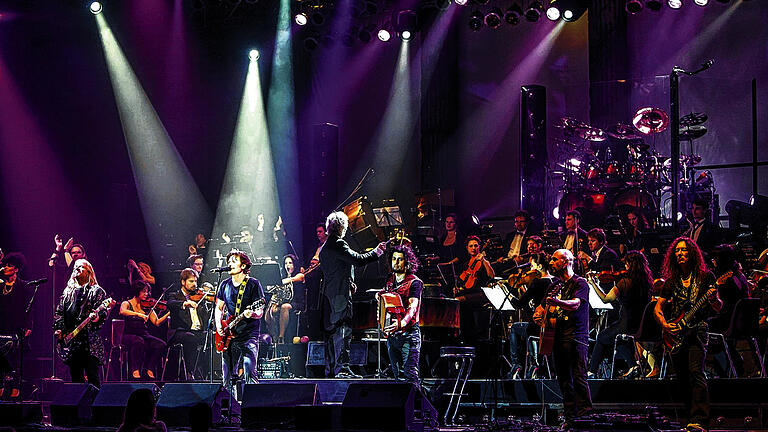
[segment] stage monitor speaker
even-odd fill
[[[210,419],[213,424],[222,422],[222,401],[230,402],[229,392],[219,384],[203,383],[167,383],[162,389],[157,405],[157,417],[169,426],[190,426],[190,414],[194,406],[197,411],[205,405],[210,412]],[[200,418],[208,418],[207,414]],[[237,410],[236,402],[233,409]]]
[[[150,383],[104,383],[94,400],[91,408],[92,414],[92,424],[99,426],[118,426],[122,423],[124,411],[130,396],[135,390],[142,389],[150,389],[155,396],[159,391],[157,385]]]
[[[41,402],[0,402],[0,426],[9,426],[38,423],[41,423],[42,419],[42,406]]]
[[[306,366],[323,366],[326,364],[325,359],[325,342],[311,341],[308,344],[308,351],[306,361]],[[350,346],[350,360],[349,364],[353,366],[365,366],[367,363],[367,342],[352,342]]]
[[[437,427],[438,417],[437,412],[427,398],[413,384],[398,382],[352,382],[348,388],[342,406],[342,422],[344,429],[409,430],[407,431],[423,430],[425,426]]]
[[[91,421],[91,406],[98,392],[96,387],[87,383],[67,383],[62,386],[53,399],[50,407],[51,423],[55,426],[71,427],[85,424]]]
[[[290,382],[283,383],[272,383],[250,384],[245,385],[242,408],[242,418],[241,425],[245,428],[262,428],[293,427],[295,423],[295,406],[300,405],[320,405],[321,401],[316,383]]]

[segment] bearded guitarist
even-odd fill
[[[678,237],[671,244],[666,253],[662,271],[665,282],[655,309],[655,316],[665,335],[673,334],[680,342],[672,354],[672,362],[680,386],[686,390],[687,396],[686,405],[689,410],[689,418],[687,427],[689,431],[707,431],[709,420],[709,401],[707,381],[704,372],[704,363],[706,356],[708,328],[706,318],[721,310],[723,304],[718,295],[717,289],[712,288],[715,282],[715,277],[707,268],[700,249],[694,241],[687,237]],[[694,305],[705,298],[708,303],[692,316],[686,318],[683,327],[680,320],[671,321],[671,317],[680,317]],[[664,312],[668,305],[670,313],[665,316]]]
[[[554,336],[552,348],[557,379],[562,393],[565,422],[563,430],[571,429],[576,418],[590,413],[592,406],[590,391],[587,382],[587,362],[589,319],[589,305],[588,301],[589,289],[587,281],[574,273],[574,255],[569,249],[559,249],[553,253],[550,262],[550,271],[562,285],[559,290],[553,288],[534,312],[534,322],[544,327],[544,317],[554,316]]]
[[[92,266],[86,259],[78,259],[74,263],[72,272],[55,311],[53,327],[55,331],[54,335],[60,340],[64,338],[82,323],[90,318],[90,323],[74,338],[65,352],[59,352],[69,369],[72,382],[83,383],[86,377],[88,382],[96,387],[100,387],[99,366],[104,363],[105,357],[103,345],[99,335],[99,331],[108,315],[108,309],[99,307],[107,296],[104,289],[99,286]]]
[[[259,299],[264,299],[264,294],[260,281],[247,275],[252,264],[248,256],[245,252],[234,250],[227,254],[226,259],[230,268],[229,273],[230,277],[222,281],[218,290],[216,305],[214,312],[216,329],[218,335],[224,338],[228,336],[225,332],[225,315],[229,317],[237,317],[242,313],[244,317],[232,330],[234,336],[230,341],[228,347],[223,353],[222,369],[223,385],[229,389],[232,383],[232,370],[236,371],[241,355],[243,357],[244,383],[254,382],[258,356],[260,320],[263,314],[263,307],[254,309],[248,308]]]

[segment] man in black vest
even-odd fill
[[[198,365],[205,362],[199,362],[200,352],[205,342],[205,327],[208,322],[208,314],[205,307],[206,300],[201,298],[198,302],[189,298],[197,292],[198,273],[190,268],[185,268],[180,275],[181,289],[168,295],[168,305],[171,315],[168,345],[182,344],[183,348],[185,365],[188,373],[194,375]]]
[[[326,218],[326,229],[329,236],[319,252],[320,267],[324,275],[323,294],[323,323],[325,331],[325,344],[326,376],[343,378],[358,377],[349,369],[351,339],[352,295],[356,289],[354,282],[354,267],[374,262],[384,253],[386,243],[381,243],[374,249],[364,254],[360,254],[352,250],[343,238],[348,227],[348,217],[342,212],[333,212]]]

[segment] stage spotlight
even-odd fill
[[[303,40],[303,45],[304,49],[310,52],[311,52],[317,49],[318,45],[319,45],[317,40],[313,37],[308,37]]]
[[[558,1],[560,9],[562,13],[563,20],[567,22],[572,22],[576,21],[585,13],[587,9],[587,5],[582,1],[576,0]]]
[[[476,3],[480,5],[486,5],[488,4],[490,0],[475,0]]]
[[[627,0],[626,4],[625,5],[625,9],[628,13],[632,14],[636,14],[642,11],[643,7],[642,1],[638,0]]]
[[[512,25],[516,25],[520,22],[520,18],[523,14],[522,8],[517,4],[512,4],[506,11],[504,15],[504,19],[508,24]]]
[[[560,10],[555,6],[551,6],[547,9],[546,14],[547,18],[552,21],[557,21],[560,17]]]
[[[370,30],[366,28],[364,28],[359,31],[358,36],[361,42],[366,43],[370,42],[372,38]]]
[[[469,21],[469,25],[470,29],[474,31],[478,31],[482,28],[483,22],[483,16],[480,11],[476,10],[471,14]]]
[[[295,21],[297,25],[303,26],[307,24],[308,22],[308,16],[304,13],[303,12],[296,15],[295,16]]]
[[[682,6],[682,0],[667,0],[667,3],[670,8],[675,9],[680,9]]]
[[[543,11],[543,6],[540,1],[536,0],[530,4],[528,8],[525,12],[525,17],[527,21],[532,22],[537,22],[540,18]]]
[[[559,207],[557,206],[555,206],[552,211],[552,214],[555,219],[559,220]]]
[[[707,5],[709,2],[709,0],[694,0],[694,3],[699,6],[703,7]]]
[[[447,10],[450,6],[451,2],[451,0],[436,0],[436,5],[439,10],[443,11]]]
[[[484,21],[487,26],[494,29],[499,28],[502,22],[502,13],[500,8],[494,6],[485,16]]]
[[[251,49],[249,52],[249,59],[252,61],[257,61],[260,57],[260,52],[256,49]]]
[[[465,6],[468,2],[468,0],[455,0],[455,4],[456,4],[460,6]]]
[[[411,10],[400,10],[395,17],[395,29],[400,38],[405,41],[412,39],[413,36],[417,29],[417,16],[415,11]]]
[[[383,42],[386,42],[390,40],[391,36],[390,32],[386,29],[380,29],[377,35],[379,40]]]
[[[94,15],[101,13],[103,9],[103,5],[99,2],[95,1],[90,4],[89,9]]]
[[[645,5],[649,10],[654,11],[660,11],[662,7],[662,3],[661,0],[647,0]]]
[[[312,23],[318,26],[323,25],[325,22],[325,17],[323,13],[319,11],[315,11],[311,16]]]

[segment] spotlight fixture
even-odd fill
[[[89,9],[94,15],[101,13],[103,9],[103,5],[99,2],[95,1],[90,4]]]
[[[670,8],[675,9],[680,9],[682,6],[682,0],[667,0],[667,3]]]
[[[543,6],[541,2],[536,0],[529,4],[528,8],[525,12],[525,17],[527,21],[532,22],[537,22],[540,18],[543,11]]]
[[[575,22],[583,16],[587,9],[587,5],[583,1],[575,0],[560,0],[560,8],[562,12],[562,16],[564,21],[569,22]]]
[[[260,57],[260,52],[256,49],[251,49],[249,52],[249,59],[252,61],[257,61]]]
[[[627,0],[626,4],[625,5],[625,9],[628,13],[632,14],[636,14],[642,11],[643,7],[642,1],[638,0]]]
[[[557,21],[560,17],[560,10],[555,6],[551,5],[546,11],[546,15],[549,20],[553,21]]]
[[[487,26],[491,28],[496,29],[500,27],[502,22],[502,13],[500,8],[494,7],[484,16],[484,21]]]
[[[386,42],[390,40],[391,36],[390,32],[386,29],[380,29],[377,34],[379,40],[383,42]]]
[[[472,13],[469,20],[469,25],[470,29],[474,31],[478,31],[482,28],[483,22],[483,16],[480,11],[476,10],[472,12]]]
[[[468,2],[468,0],[455,0],[455,4],[456,4],[460,6],[465,6]]]
[[[317,40],[313,37],[308,37],[303,40],[303,45],[305,50],[311,52],[317,49],[317,48],[319,44]]]
[[[394,20],[395,25],[394,25],[396,33],[402,40],[406,41],[412,39],[417,29],[417,15],[415,11],[407,9],[408,10],[402,10],[397,13]]]
[[[703,7],[707,5],[709,2],[709,0],[694,0],[694,3],[699,6]]]
[[[647,0],[645,4],[645,5],[649,10],[654,11],[660,11],[662,7],[662,4],[661,0]]]
[[[305,26],[308,22],[308,17],[305,13],[301,12],[303,13],[296,14],[294,19],[296,24],[300,26]]]
[[[358,36],[359,40],[363,43],[368,43],[372,39],[371,30],[365,27],[358,32]]]
[[[504,15],[504,19],[508,24],[512,25],[516,25],[520,22],[520,18],[523,14],[523,9],[517,4],[512,4],[506,11]]]
[[[313,24],[319,26],[324,24],[325,22],[325,15],[320,11],[318,10],[313,13],[312,12],[311,19]]]
[[[488,4],[490,0],[474,0],[475,2],[476,3],[480,5],[484,5]]]
[[[451,0],[436,0],[436,5],[439,10],[443,11],[447,10],[450,6],[451,2]]]

